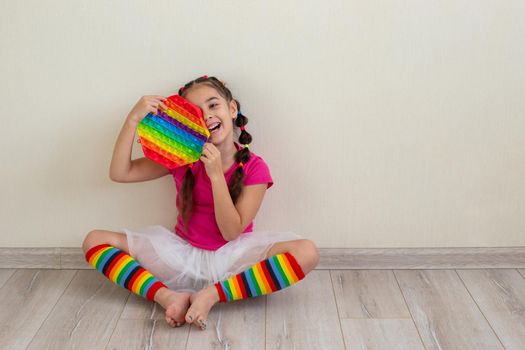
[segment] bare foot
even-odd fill
[[[191,295],[190,299],[191,305],[187,312],[185,317],[186,321],[190,323],[192,322],[202,330],[205,330],[207,325],[207,318],[208,314],[211,309],[219,300],[219,296],[215,286],[211,285]]]
[[[165,318],[166,322],[172,327],[178,327],[182,326],[185,322],[184,316],[186,313],[190,304],[190,299],[191,293],[185,292],[176,292],[167,288],[162,288],[157,291],[154,298],[156,302],[166,309]]]

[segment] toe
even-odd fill
[[[171,317],[167,316],[165,318],[167,323],[172,327],[174,327],[181,322],[179,321],[178,321]]]
[[[207,326],[206,321],[204,319],[200,318],[199,318],[198,322],[198,326],[202,329],[200,330],[205,330]]]

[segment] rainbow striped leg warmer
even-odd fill
[[[304,278],[304,274],[301,267],[290,253],[286,253],[273,256],[256,264],[245,271],[215,284],[221,302],[226,302],[268,294],[287,287],[295,283]]]
[[[163,287],[167,287],[148,271],[141,266],[130,256],[125,252],[108,244],[102,244],[89,249],[85,256],[87,261],[110,280],[115,283],[127,289],[136,294],[146,298],[152,302],[156,292]]]

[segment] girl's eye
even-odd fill
[[[213,108],[217,106],[219,104],[215,103],[211,103],[213,104],[210,104],[209,108]]]

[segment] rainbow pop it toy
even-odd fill
[[[210,133],[206,126],[201,109],[177,94],[167,98],[166,105],[169,108],[165,111],[160,109],[156,114],[150,113],[138,124],[137,131],[144,155],[152,160],[169,168],[173,168],[178,167],[198,161],[201,155],[204,143],[209,139]]]

